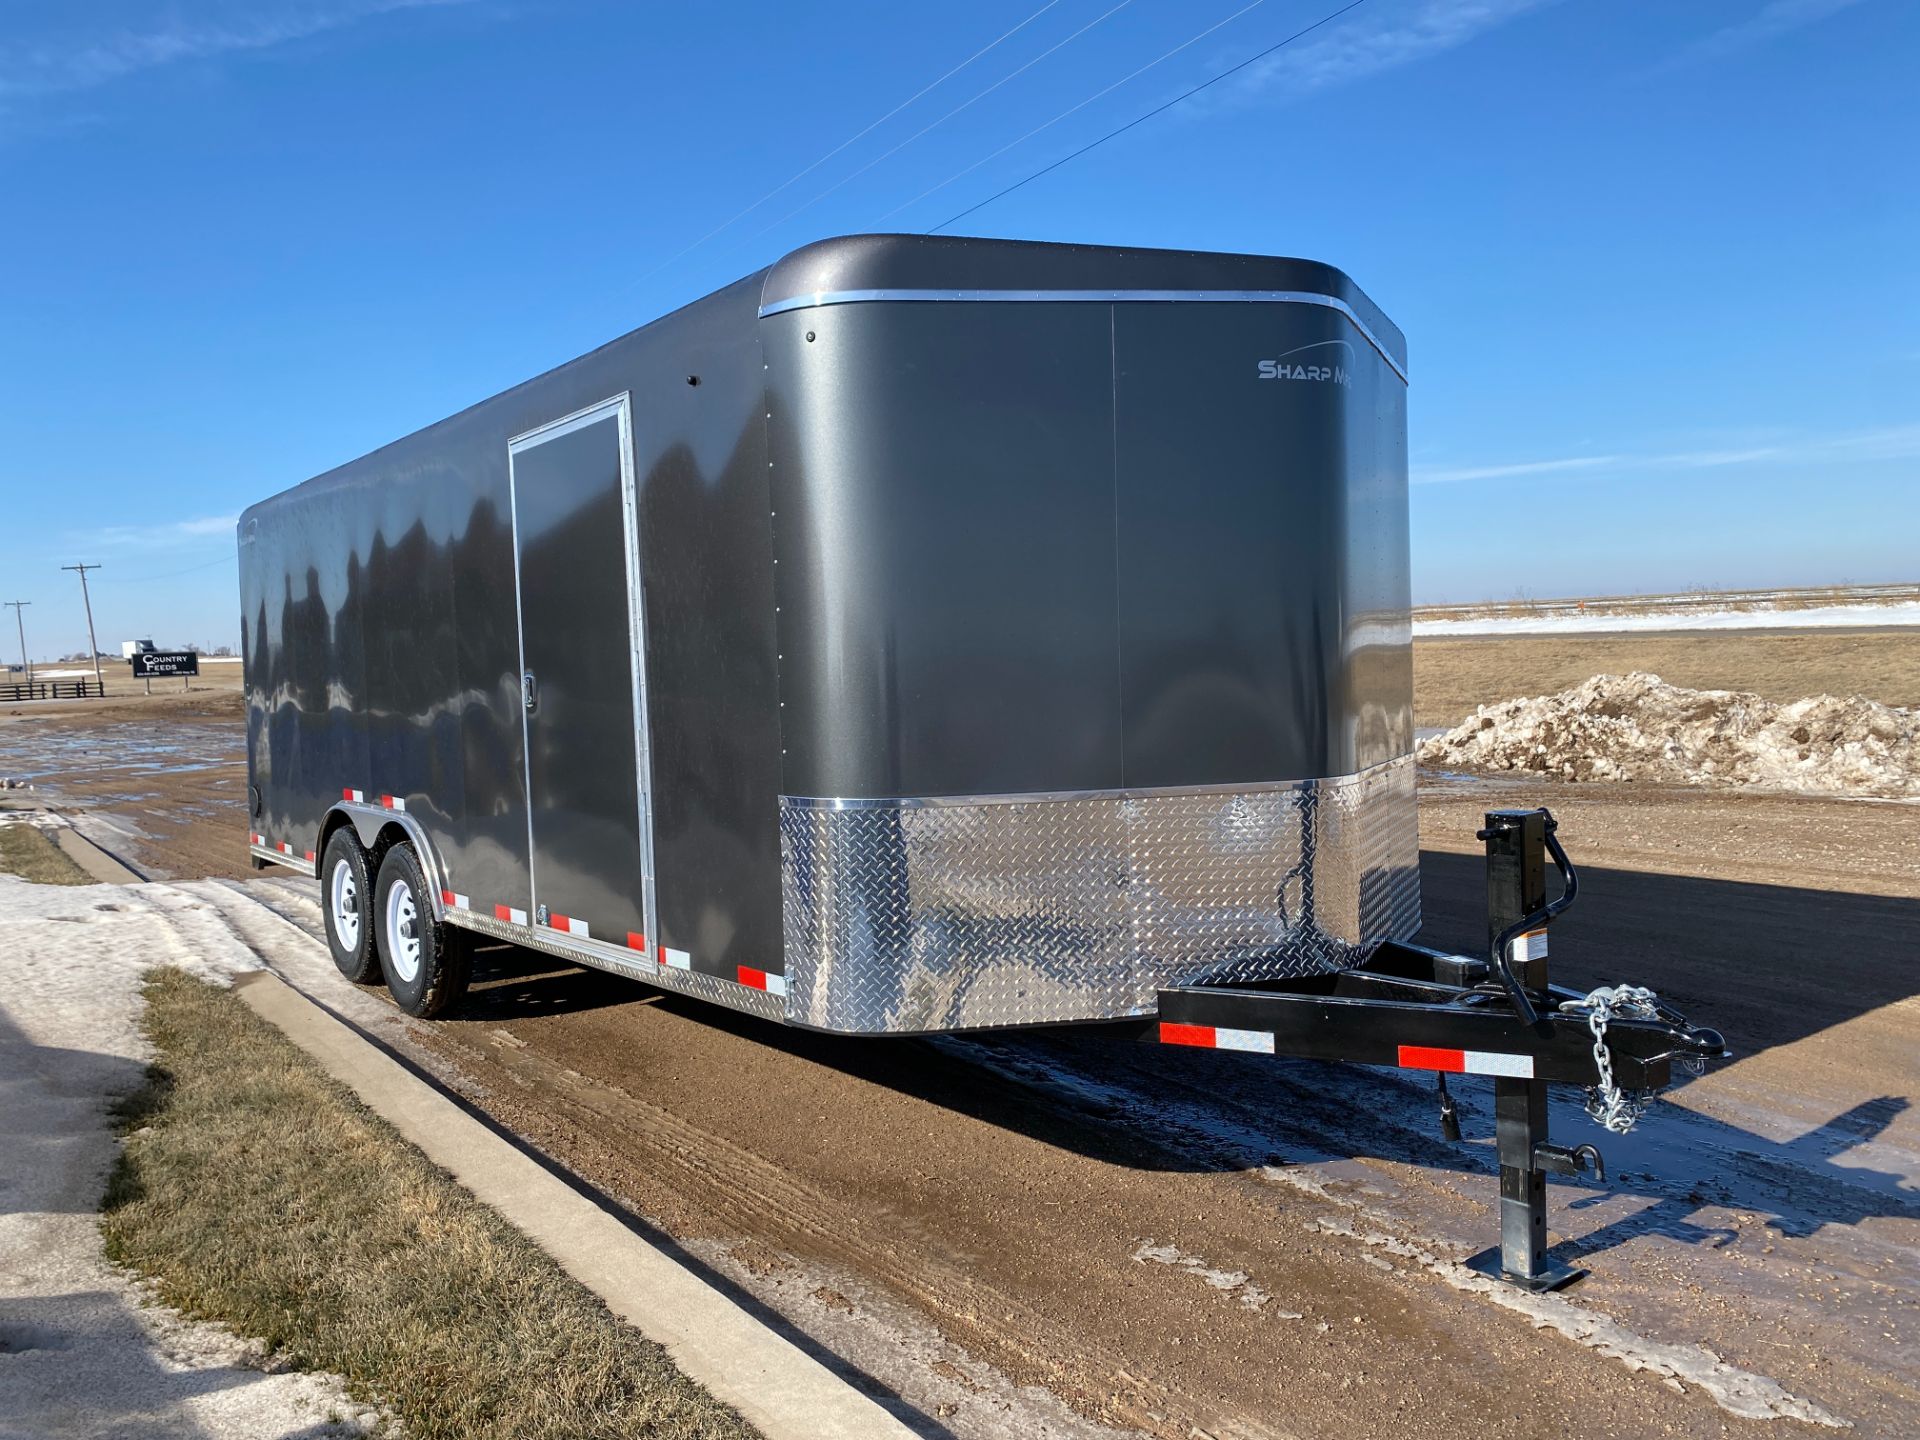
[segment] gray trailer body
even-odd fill
[[[793,1023],[847,1032],[908,1032],[1143,1016],[1166,984],[1330,969],[1419,925],[1413,792],[1403,340],[1340,271],[1297,260],[876,235],[821,243],[536,379],[248,510],[239,521],[254,856],[310,870],[335,825],[412,839],[448,922]]]

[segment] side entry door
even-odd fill
[[[516,591],[519,612],[529,851],[534,923],[620,948],[645,964],[654,900],[642,610],[629,399],[623,394],[509,441]]]

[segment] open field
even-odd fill
[[[1455,726],[1478,706],[1510,698],[1558,693],[1595,675],[1647,671],[1687,688],[1747,690],[1781,702],[1823,693],[1857,694],[1892,705],[1920,706],[1920,628],[1873,631],[1800,630],[1717,632],[1676,631],[1626,634],[1526,635],[1425,637],[1415,640],[1415,724],[1422,728]]]
[[[934,1433],[972,1438],[1043,1434],[1458,1436],[1779,1436],[1846,1421],[1862,1436],[1909,1435],[1920,1384],[1920,807],[1690,790],[1427,780],[1421,797],[1426,940],[1471,949],[1483,944],[1483,882],[1472,832],[1491,805],[1550,803],[1585,878],[1581,902],[1553,932],[1556,975],[1567,984],[1644,981],[1728,1034],[1737,1058],[1674,1091],[1631,1139],[1611,1140],[1557,1101],[1557,1138],[1604,1141],[1612,1182],[1554,1185],[1553,1227],[1595,1278],[1563,1297],[1523,1300],[1478,1286],[1453,1262],[1486,1242],[1492,1225],[1491,1100],[1483,1081],[1459,1084],[1467,1144],[1441,1144],[1428,1087],[1401,1073],[1114,1044],[1090,1032],[862,1042],[787,1030],[504,948],[483,952],[475,995],[453,1019],[423,1025],[388,1011],[381,1037],[834,1352],[921,1407]],[[82,820],[151,872],[246,877],[237,701],[167,709],[154,702],[0,725],[6,760],[93,807]],[[1679,683],[1749,689],[1787,699],[1819,688],[1920,702],[1920,650],[1910,632],[1738,633],[1427,640],[1415,644],[1418,723],[1449,724],[1482,702],[1563,688],[1602,670],[1651,669]],[[185,889],[236,933],[320,932],[313,881],[281,877]]]
[[[200,674],[192,677],[143,681],[131,676],[129,661],[102,658],[99,673],[104,686],[104,698],[111,701],[172,696],[207,690],[240,690],[244,671],[239,657],[201,657]],[[83,662],[36,662],[33,668],[34,681],[94,679],[93,667]],[[0,676],[0,683],[24,682],[26,675],[16,666]],[[35,707],[66,704],[60,701],[34,702]]]
[[[1873,628],[1894,625],[1920,625],[1920,584],[1905,583],[1788,589],[1698,590],[1669,594],[1541,599],[1528,598],[1418,607],[1414,613],[1414,634],[1559,632],[1650,631],[1685,629],[1744,629],[1776,626]]]

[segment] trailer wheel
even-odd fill
[[[320,868],[321,896],[328,947],[340,972],[355,984],[370,984],[379,979],[379,961],[376,951],[372,924],[367,922],[371,889],[366,856],[350,826],[341,826],[328,841]]]
[[[394,1000],[405,1012],[424,1019],[436,1015],[458,1001],[466,991],[470,974],[470,949],[463,934],[435,920],[424,874],[411,845],[399,842],[385,852],[375,887],[376,903],[373,916],[381,965]]]

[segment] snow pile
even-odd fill
[[[1428,767],[1478,772],[1518,772],[1570,779],[1745,787],[1844,796],[1920,798],[1920,710],[1894,707],[1860,697],[1822,695],[1782,704],[1745,692],[1687,689],[1668,684],[1655,675],[1637,672],[1622,676],[1600,675],[1559,694],[1483,706],[1459,726],[1421,744],[1418,761]]]

